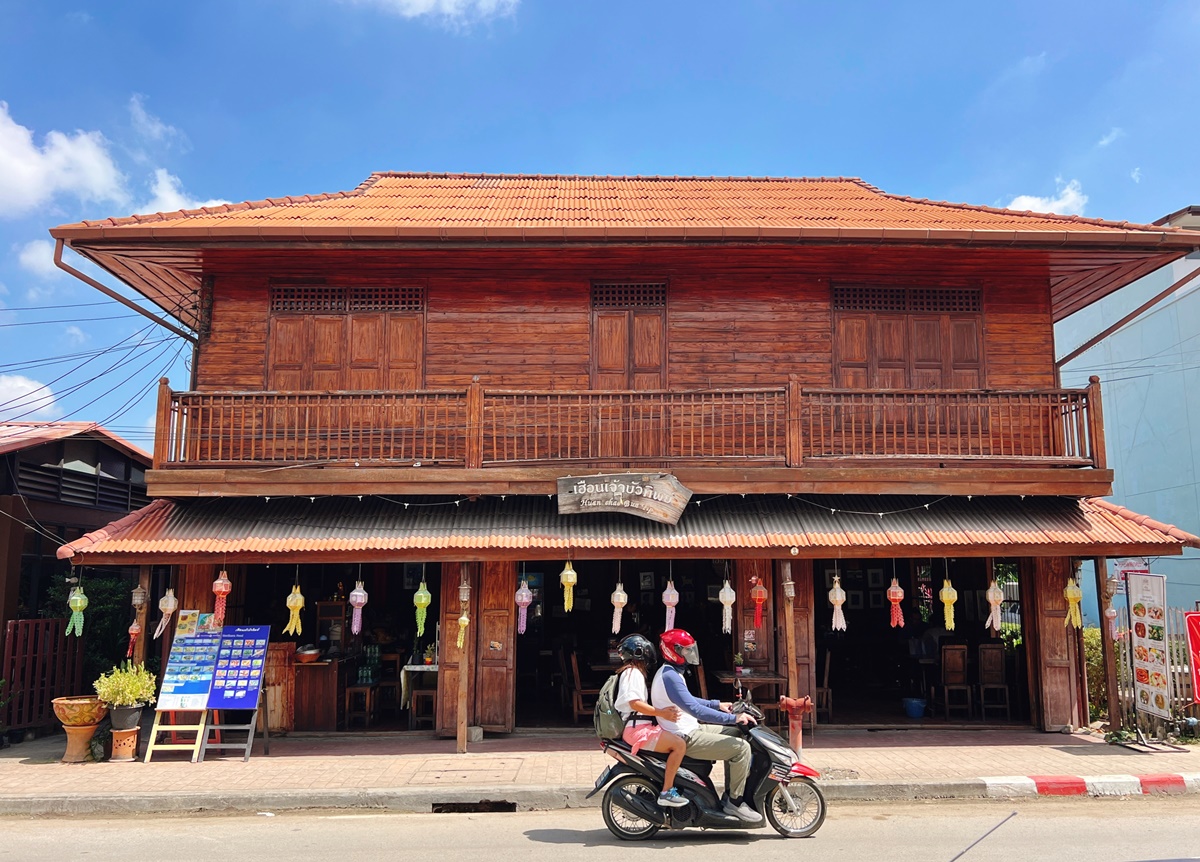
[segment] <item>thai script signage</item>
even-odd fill
[[[625,473],[595,475],[584,477],[565,477],[558,479],[558,509],[560,514],[578,514],[590,512],[622,512],[666,524],[676,524],[693,494],[669,473]]]
[[[1144,713],[1170,719],[1170,675],[1168,665],[1165,594],[1165,577],[1161,575],[1128,573],[1127,578],[1127,594],[1130,612],[1130,637],[1133,656],[1135,707]]]

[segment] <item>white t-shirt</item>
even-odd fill
[[[658,719],[658,725],[665,730],[685,738],[690,733],[699,728],[700,722],[688,712],[681,708],[679,721],[675,722],[662,718]],[[665,685],[662,679],[665,672],[665,664],[657,670],[652,683],[652,693],[649,701],[655,708],[659,709],[678,704],[673,704],[666,691]]]
[[[618,683],[614,706],[624,719],[628,722],[634,710],[631,706],[632,701],[639,700],[649,703],[645,677],[642,671],[635,667],[631,667],[621,672]]]

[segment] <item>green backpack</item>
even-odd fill
[[[618,692],[619,674],[612,674],[601,687],[598,694],[594,711],[594,725],[597,736],[602,739],[621,739],[626,722],[614,706],[614,702]]]

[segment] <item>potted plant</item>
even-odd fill
[[[424,652],[423,662],[427,665],[433,665],[436,654],[436,644],[430,642],[427,646]]]
[[[736,676],[742,676],[744,671],[743,664],[743,654],[739,652],[733,654],[733,661],[735,673]]]
[[[100,699],[109,706],[112,726],[114,730],[129,730],[139,725],[142,708],[154,702],[156,689],[156,677],[141,664],[135,665],[128,660],[122,665],[113,667],[111,671],[100,676],[93,685]]]

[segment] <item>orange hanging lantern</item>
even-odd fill
[[[893,577],[891,584],[886,592],[886,597],[891,604],[890,621],[891,627],[904,627],[905,623],[903,614],[900,604],[903,599],[905,594],[902,588],[899,584],[897,578]]]
[[[828,598],[830,602],[834,607],[831,628],[836,631],[846,631],[846,623],[842,607],[846,600],[846,594],[840,583],[840,575],[835,575],[833,579],[833,585],[828,594]]]
[[[954,604],[957,600],[957,591],[952,587],[950,579],[946,578],[942,588],[939,592],[939,598],[942,602],[944,606],[944,626],[948,632],[955,630]]]
[[[1068,603],[1068,612],[1063,624],[1077,629],[1082,628],[1082,620],[1080,607],[1082,599],[1082,591],[1073,578],[1069,578],[1063,593]]]
[[[751,589],[751,598],[755,605],[754,626],[760,630],[763,626],[763,609],[768,597],[768,592],[759,579],[755,577],[754,584]]]
[[[142,630],[136,618],[128,629],[129,639],[129,645],[127,651],[127,658],[132,658],[137,640]]]
[[[722,606],[722,631],[727,634],[732,632],[732,608],[736,601],[736,593],[730,584],[729,580],[725,579],[722,587],[718,594],[718,599]]]
[[[519,610],[518,621],[518,633],[523,635],[526,631],[527,625],[527,611],[533,600],[532,592],[528,585],[527,580],[522,579],[515,595],[515,601]]]
[[[232,584],[223,568],[212,586],[212,590],[215,595],[214,614],[213,613],[214,624],[218,627],[223,627],[226,609],[226,600],[232,589]]]
[[[662,602],[666,608],[665,623],[664,631],[675,628],[675,609],[679,601],[679,592],[674,588],[673,580],[668,579],[667,585],[662,594]]]
[[[990,628],[995,632],[999,632],[1001,628],[1001,607],[1004,597],[1003,591],[993,578],[989,587],[985,592],[985,598],[989,605],[989,614],[985,624],[985,628]]]

